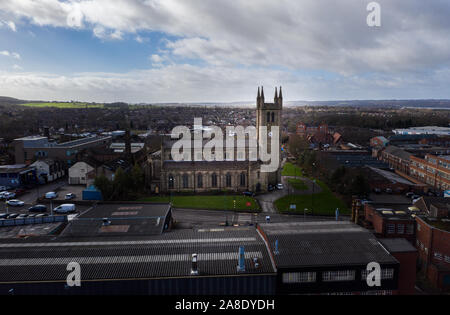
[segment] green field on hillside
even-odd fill
[[[210,196],[202,196],[197,195],[195,196],[158,196],[143,198],[138,201],[158,203],[172,201],[173,207],[178,208],[196,209],[217,210],[226,210],[249,211],[259,212],[260,210],[258,203],[253,198],[240,195],[230,195],[222,196],[218,195]],[[235,207],[234,206],[234,200],[236,200]],[[246,206],[249,201],[250,206]]]
[[[102,104],[93,104],[78,102],[42,102],[43,103],[39,102],[35,103],[31,103],[19,104],[22,106],[40,108],[47,108],[51,107],[60,108],[71,108],[75,109],[80,108],[92,108],[102,108],[105,106]]]

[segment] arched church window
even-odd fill
[[[187,174],[183,174],[182,178],[183,184],[183,188],[189,188],[189,178]]]
[[[213,188],[217,187],[217,176],[214,172],[214,174],[212,174],[211,180],[212,184],[211,182]]]
[[[272,122],[276,121],[275,120],[275,114],[273,111],[271,115],[272,115]]]
[[[270,112],[267,112],[267,122],[270,122]]]
[[[245,186],[246,184],[246,175],[245,173],[241,173],[240,176],[240,186]]]
[[[226,187],[231,187],[232,185],[232,179],[231,174],[228,173],[226,176]]]
[[[203,188],[203,178],[202,174],[198,174],[197,179],[197,184],[198,188]]]

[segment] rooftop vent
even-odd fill
[[[245,255],[244,246],[240,246],[239,249],[239,259],[237,269],[238,272],[245,272]]]
[[[198,269],[197,256],[198,255],[194,253],[193,255],[192,253],[192,260],[191,275],[197,275],[199,274]]]

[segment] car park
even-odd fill
[[[20,207],[24,205],[25,203],[23,201],[15,199],[11,199],[6,202],[9,206],[15,206]]]
[[[48,199],[53,199],[57,197],[57,193],[55,192],[48,192],[45,194],[45,198]]]
[[[76,198],[76,195],[72,193],[69,193],[65,195],[65,200],[70,200]]]
[[[18,217],[20,215],[16,213],[12,213],[8,215],[7,219],[14,219]]]
[[[74,204],[63,204],[53,209],[54,212],[57,213],[65,214],[66,213],[72,213],[76,211],[76,208]]]
[[[47,210],[47,206],[43,205],[35,205],[33,206],[29,208],[28,207],[29,212],[46,212]]]

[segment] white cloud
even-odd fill
[[[130,37],[141,43],[146,39],[139,36],[139,32],[161,32],[172,37],[158,47],[158,53],[148,57],[156,69],[120,76],[109,74],[111,78],[96,74],[58,76],[29,74],[10,81],[3,77],[4,82],[22,82],[26,84],[46,81],[65,93],[50,89],[48,93],[58,93],[62,96],[74,93],[66,85],[74,84],[74,91],[87,96],[88,91],[98,98],[108,98],[107,90],[114,94],[116,90],[129,99],[171,101],[180,100],[171,89],[175,86],[186,95],[185,99],[198,100],[198,88],[208,87],[208,91],[203,91],[202,99],[232,98],[232,94],[219,92],[228,84],[248,98],[248,89],[261,83],[286,85],[291,88],[292,98],[366,98],[411,97],[415,96],[438,97],[448,93],[450,60],[450,2],[441,0],[430,3],[419,0],[398,1],[378,0],[382,9],[382,27],[377,29],[366,26],[366,1],[342,0],[333,2],[325,0],[260,0],[256,1],[238,0],[66,0],[0,0],[0,14],[16,21],[37,25],[91,30],[94,36],[102,40],[121,40]],[[132,90],[134,94],[127,93],[124,88],[115,87],[117,82]],[[190,93],[188,80],[195,80],[191,87],[197,91]],[[137,87],[145,87],[145,92],[138,92]],[[203,66],[187,66],[189,62]],[[161,93],[147,91],[161,89]]]
[[[1,51],[0,50],[0,55],[1,55],[14,58],[17,59],[21,59],[21,58],[20,54],[16,53],[17,52],[12,52],[5,50]]]
[[[24,69],[20,66],[16,64],[15,64],[11,67],[15,70],[18,71],[22,70]]]

